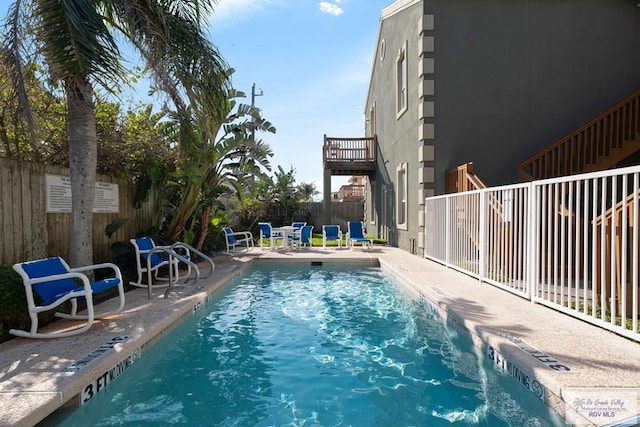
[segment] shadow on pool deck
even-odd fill
[[[163,290],[156,290],[152,299],[148,300],[146,288],[128,291],[124,312],[96,322],[89,331],[74,337],[45,340],[16,338],[0,345],[0,425],[35,425],[63,405],[77,405],[84,390],[99,391],[108,381],[109,373],[121,373],[131,362],[144,363],[144,359],[136,360],[180,319],[193,313],[208,296],[253,263],[331,263],[380,265],[399,285],[415,296],[423,296],[454,327],[470,336],[486,356],[492,353],[495,366],[522,386],[543,397],[547,404],[562,414],[566,412],[568,423],[576,425],[604,425],[640,414],[640,344],[634,342],[518,297],[472,278],[396,248],[376,246],[371,250],[326,248],[264,251],[260,249],[213,257],[217,269],[209,279],[200,281],[196,286],[179,287],[166,299],[162,298]],[[64,328],[69,322],[61,319],[49,327]],[[612,403],[615,398],[622,399],[623,408]],[[587,406],[588,400],[601,402]],[[115,303],[107,300],[103,305]]]

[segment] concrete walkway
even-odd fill
[[[636,417],[640,412],[640,344],[634,342],[518,297],[437,264],[394,248],[376,246],[373,250],[321,249],[262,251],[257,248],[252,251],[213,257],[217,268],[210,279],[200,281],[196,286],[177,288],[166,300],[159,289],[150,301],[144,288],[129,291],[124,312],[96,322],[89,331],[74,337],[46,340],[15,338],[0,346],[0,426],[31,426],[46,418],[63,405],[74,405],[96,393],[129,367],[175,323],[197,310],[209,295],[253,263],[314,263],[379,264],[391,278],[413,295],[424,297],[453,326],[469,335],[498,369],[566,416],[569,425],[609,425]],[[50,326],[58,330],[69,326],[69,321],[61,320]]]

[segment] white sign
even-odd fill
[[[71,189],[71,183],[69,177],[46,174],[46,212],[51,213],[70,213],[72,204]],[[95,182],[95,188],[93,213],[119,213],[119,193],[117,184],[101,182]]]
[[[621,425],[637,425],[638,417],[638,405],[639,389],[611,388],[589,388],[565,387],[562,392],[564,401],[580,415],[587,419],[595,425]],[[578,420],[571,420],[571,412],[567,411],[567,421],[574,425],[579,425]]]

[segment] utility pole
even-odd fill
[[[263,92],[261,88],[257,94],[256,92],[256,85],[254,82],[252,86],[251,97],[251,108],[255,107],[255,98],[258,96],[263,96]],[[252,141],[256,142],[255,141],[255,127],[252,127],[252,131],[251,133],[252,137]]]

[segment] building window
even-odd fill
[[[376,105],[377,104],[373,103],[369,111],[369,116],[367,120],[368,127],[369,128],[364,131],[368,131],[367,136],[373,137],[376,133]]]
[[[366,181],[368,186],[367,193],[369,197],[367,207],[368,207],[370,223],[375,226],[376,222],[376,217],[375,194],[375,182],[369,178]]]
[[[397,117],[400,117],[407,109],[407,66],[406,43],[405,41],[405,45],[400,49],[397,60],[396,67],[396,79],[397,85],[396,89]]]
[[[397,226],[400,229],[407,229],[407,181],[407,163],[402,163],[397,169],[397,206],[396,210]]]

